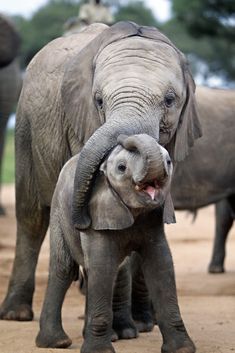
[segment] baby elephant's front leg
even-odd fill
[[[81,349],[81,353],[115,353],[114,349],[111,343],[112,329],[112,321],[113,317],[112,310],[112,302],[114,281],[116,277],[119,263],[117,246],[110,235],[106,236],[99,233],[95,232],[90,234],[82,234],[81,237],[85,260],[85,267],[88,274],[88,287],[86,301],[86,315],[84,333],[84,342]]]

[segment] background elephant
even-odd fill
[[[206,206],[210,204],[216,203],[216,227],[214,247],[211,261],[209,267],[209,271],[213,273],[224,272],[225,244],[228,233],[233,223],[235,212],[235,124],[235,90],[230,90],[212,89],[204,87],[197,87],[197,91],[196,95],[203,135],[195,144],[187,158],[182,162],[178,163],[176,167],[172,184],[172,193],[175,209],[180,210],[189,210],[195,212],[198,208]]]
[[[10,114],[15,110],[17,102],[19,96],[22,83],[22,76],[18,60],[16,58],[12,63],[0,69],[0,184],[1,186],[2,165],[4,145],[5,136],[7,124]],[[0,202],[0,215],[4,213],[4,209]]]
[[[48,227],[51,200],[60,170],[68,159],[80,151],[79,164],[79,173],[76,173],[74,200],[74,223],[78,229],[87,229],[91,221],[87,207],[93,179],[102,160],[117,143],[117,137],[121,134],[131,135],[142,133],[148,134],[167,147],[173,160],[183,159],[196,138],[200,136],[201,132],[196,110],[194,92],[195,86],[183,54],[161,33],[155,28],[143,27],[127,22],[120,22],[110,27],[100,24],[91,25],[78,34],[56,39],[43,48],[32,60],[27,70],[17,111],[16,134],[16,198],[17,238],[16,255],[7,295],[0,309],[0,317],[4,319],[29,320],[33,319],[32,302],[34,287],[34,277],[39,251]]]
[[[0,68],[1,68],[8,65],[17,57],[19,50],[20,42],[20,38],[11,20],[4,15],[0,13]]]
[[[136,337],[137,333],[133,322],[131,318],[130,307],[123,280],[119,281],[118,268],[133,251],[137,251],[143,262],[142,267],[147,274],[147,283],[150,291],[155,293],[153,301],[158,318],[159,327],[164,339],[163,351],[168,353],[179,352],[191,353],[195,352],[195,348],[185,329],[180,315],[176,298],[176,291],[172,261],[163,231],[163,218],[162,207],[166,213],[173,211],[165,209],[169,205],[165,201],[169,196],[172,169],[172,165],[169,155],[166,150],[157,143],[155,139],[145,134],[140,134],[127,137],[122,135],[118,140],[122,144],[113,149],[110,154],[100,167],[100,173],[94,181],[93,189],[89,204],[89,209],[92,222],[90,227],[80,233],[74,227],[72,216],[72,209],[74,182],[75,175],[79,170],[79,156],[72,157],[63,168],[58,180],[52,200],[50,224],[51,236],[50,248],[51,250],[48,286],[40,320],[40,330],[35,343],[40,347],[64,348],[72,344],[71,340],[64,331],[61,322],[61,308],[65,294],[72,281],[77,279],[78,275],[79,265],[83,266],[88,274],[85,323],[83,336],[84,342],[81,348],[81,353],[114,353],[114,349],[111,344],[112,329],[116,332],[117,338],[129,338]],[[111,302],[118,298],[122,305],[118,312],[115,305]],[[123,306],[128,309],[123,311]]]

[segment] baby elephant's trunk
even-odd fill
[[[130,151],[137,151],[142,155],[143,163],[140,169],[136,170],[135,174],[133,174],[133,179],[136,184],[142,184],[157,179],[160,185],[163,184],[170,174],[172,166],[171,165],[171,160],[167,151],[161,146],[158,143],[155,139],[150,136],[146,134],[141,134],[137,135],[133,135],[129,137],[121,135],[118,139],[118,142],[122,144],[124,148]]]

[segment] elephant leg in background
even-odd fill
[[[226,199],[222,200],[215,205],[216,223],[216,228],[214,241],[212,257],[211,261],[209,265],[209,273],[224,273],[224,263],[226,251],[225,247],[228,234],[233,224],[234,217],[235,211],[235,195],[233,195]]]
[[[2,170],[3,156],[5,140],[5,136],[7,124],[9,116],[9,114],[2,111],[1,107],[0,110],[0,186],[1,188],[2,180]],[[5,214],[5,210],[2,205],[2,204],[0,200],[0,215],[4,215]]]
[[[132,286],[132,316],[134,320],[139,332],[148,332],[153,330],[154,324],[154,314],[152,305],[148,290],[145,281],[143,273],[141,266],[142,266],[142,261],[140,257],[137,253],[133,253],[131,257]]]
[[[62,232],[57,230],[56,239],[57,244],[50,247],[50,263],[48,283],[43,306],[40,318],[40,330],[36,339],[37,347],[66,348],[71,345],[72,341],[71,340],[64,331],[62,325],[61,310],[65,295],[73,280],[77,280],[78,276],[79,267],[72,258],[65,242],[64,243]],[[52,229],[51,231],[51,238],[52,236]]]
[[[145,236],[146,242],[143,246],[140,253],[143,261],[142,267],[147,286],[152,300],[159,328],[163,337],[162,353],[195,353],[195,346],[188,335],[179,311],[176,289],[173,264],[171,254],[161,225],[158,230],[154,229],[150,230]]]
[[[113,318],[112,309],[112,303],[114,282],[116,278],[118,270],[118,267],[121,261],[117,243],[115,239],[111,239],[110,235],[100,235],[96,234],[81,235],[83,252],[85,257],[85,268],[88,274],[88,283],[86,301],[86,314],[84,336],[84,342],[81,349],[81,353],[115,353],[114,349],[111,343],[112,331],[112,322]]]
[[[112,341],[119,339],[125,339],[136,338],[138,335],[138,331],[132,318],[131,311],[131,279],[130,260],[129,256],[120,267],[116,278],[113,296],[113,332]]]

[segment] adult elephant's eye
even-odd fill
[[[119,172],[124,173],[126,170],[126,165],[123,163],[119,163],[121,164],[118,164],[117,168]]]
[[[166,94],[164,98],[164,103],[167,108],[169,108],[174,104],[175,100],[175,98],[176,98],[174,93],[172,92],[170,92]]]
[[[103,100],[102,96],[98,93],[96,93],[95,98],[96,103],[98,108],[101,109],[103,109]]]

